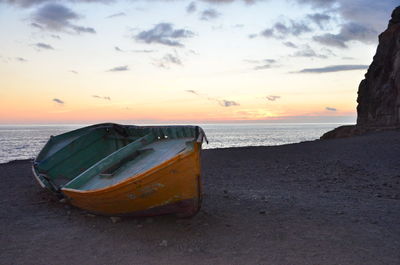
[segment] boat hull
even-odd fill
[[[194,148],[190,151],[181,153],[146,172],[130,177],[115,185],[100,189],[94,190],[79,190],[64,188],[60,190],[67,198],[72,205],[97,214],[115,216],[122,216],[126,215],[135,216],[148,216],[164,214],[176,214],[183,217],[188,217],[196,214],[200,207],[201,203],[201,178],[200,157],[201,143],[194,142]]]

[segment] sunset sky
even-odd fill
[[[287,122],[355,122],[358,85],[372,60],[378,41],[378,36],[386,27],[392,10],[399,4],[397,0],[239,0],[212,0],[194,1],[172,0],[67,0],[62,1],[40,0],[0,0],[0,123],[79,123],[111,121],[129,123],[181,123],[274,121]]]

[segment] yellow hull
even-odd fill
[[[201,143],[195,143],[192,151],[182,153],[163,163],[141,174],[132,176],[112,186],[95,190],[80,190],[64,188],[61,189],[62,193],[66,195],[72,205],[94,213],[106,215],[126,215],[143,216],[173,213],[183,216],[190,216],[196,214],[200,207],[201,201],[200,157]]]

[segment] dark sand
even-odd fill
[[[273,264],[393,264],[400,265],[400,132],[385,132],[360,137],[312,142],[272,147],[235,148],[203,151],[204,204],[197,216],[191,219],[176,219],[173,215],[153,218],[125,218],[114,224],[108,217],[96,217],[62,203],[38,185],[32,175],[29,161],[17,161],[0,165],[0,204],[0,264]]]

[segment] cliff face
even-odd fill
[[[379,44],[372,63],[369,68],[364,80],[362,80],[359,86],[357,103],[358,101],[357,111],[358,115],[357,122],[357,126],[370,127],[400,127],[400,7],[397,7],[392,14],[392,18],[389,23],[387,30],[382,33],[379,37]]]
[[[393,129],[400,129],[400,6],[393,11],[392,16],[387,29],[379,36],[379,44],[372,63],[369,68],[365,76],[365,79],[361,81],[358,91],[357,122],[356,126],[345,126],[339,127],[323,135],[320,139],[339,138],[362,134],[369,131],[373,131]]]

